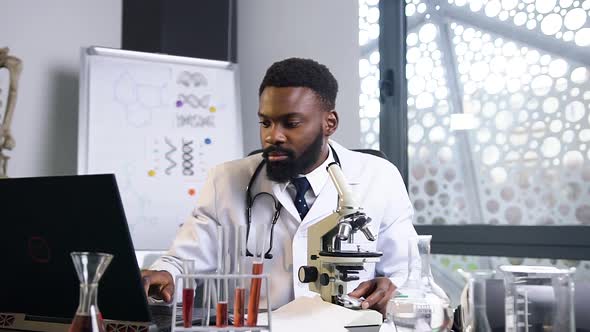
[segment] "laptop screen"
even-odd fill
[[[151,320],[130,235],[114,175],[102,175],[70,176],[8,179],[0,180],[0,262],[1,266],[0,283],[3,287],[0,303],[0,312],[24,313],[28,315],[49,317],[70,318],[74,316],[79,300],[79,282],[70,255],[72,251],[110,252],[114,257],[99,284],[98,305],[105,319],[143,322]]]

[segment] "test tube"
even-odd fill
[[[228,280],[223,278],[217,278],[217,293],[216,316],[216,327],[224,327],[228,325]],[[220,224],[218,227],[218,262],[217,275],[224,275],[228,273],[227,263],[229,262],[229,257],[228,234]]]
[[[194,304],[195,288],[195,280],[192,278],[185,278],[183,281],[182,308],[183,314],[183,325],[186,329],[192,327],[192,321]],[[183,263],[183,274],[193,274],[195,270],[195,264],[194,260],[185,259],[182,263]]]
[[[244,225],[237,226],[234,250],[234,267],[233,269],[235,274],[241,275],[245,274],[246,241],[246,228]],[[236,286],[234,290],[234,326],[239,327],[244,327],[245,305],[245,278],[239,278],[236,282]]]
[[[265,257],[266,244],[268,228],[267,225],[259,224],[255,226],[256,248],[253,261],[252,270],[252,275],[258,275],[263,273],[263,265]],[[262,279],[254,277],[251,281],[250,295],[249,296],[247,324],[249,326],[256,326],[257,324],[261,287],[261,283]]]

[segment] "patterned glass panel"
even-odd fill
[[[424,15],[425,20],[407,33],[408,120],[409,190],[416,212],[415,224],[466,224],[555,225],[560,224],[590,225],[590,73],[590,68],[563,55],[550,54],[532,45],[524,45],[508,37],[443,18],[439,15]],[[452,5],[462,6],[462,2],[455,0]],[[432,12],[441,9],[437,4]]]
[[[379,35],[379,0],[359,0],[359,43],[361,51],[361,55],[359,63],[359,73],[361,81],[361,93],[359,99],[359,115],[361,123],[361,144],[364,148],[379,149],[379,115],[380,111],[379,92],[379,67],[380,55],[377,42]]]
[[[495,19],[499,22],[505,22],[521,28],[539,32],[547,36],[583,47],[590,46],[590,0],[493,0],[448,0],[448,3],[456,7]]]
[[[475,129],[469,132],[473,165],[477,172],[479,193],[484,224],[517,224],[536,225],[577,224],[590,225],[590,163],[587,136],[590,131],[590,105],[584,95],[590,88],[588,69],[564,57],[554,56],[476,29],[458,24],[452,24],[454,46],[463,96],[464,112],[473,114],[476,121]]]
[[[465,179],[461,157],[461,142],[451,128],[451,115],[457,112],[450,101],[448,83],[448,73],[444,65],[444,55],[440,48],[441,40],[441,32],[438,26],[430,22],[407,34],[407,59],[406,74],[408,82],[408,127],[409,186],[410,194],[415,210],[415,224],[446,224],[467,223],[475,218],[476,206],[468,204]]]

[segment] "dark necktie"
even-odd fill
[[[309,210],[309,207],[306,202],[305,198],[305,194],[310,188],[310,184],[306,177],[300,177],[298,178],[292,179],[291,183],[292,182],[296,189],[296,193],[294,201],[295,206],[300,216],[302,221]]]

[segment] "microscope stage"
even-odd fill
[[[380,252],[358,251],[354,251],[350,250],[352,251],[330,251],[332,252],[324,251],[320,251],[318,256],[333,257],[340,257],[363,258],[368,258],[381,257],[383,254]]]

